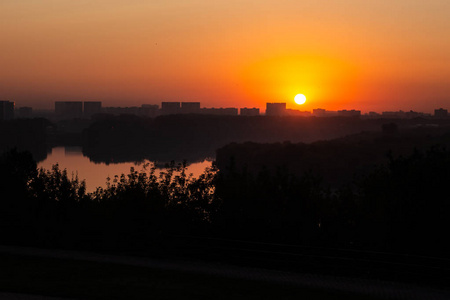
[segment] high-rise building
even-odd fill
[[[55,113],[57,117],[64,118],[81,118],[83,114],[83,103],[80,101],[56,101],[55,104]]]
[[[14,118],[14,109],[15,103],[10,101],[0,101],[0,120],[10,120]]]
[[[186,114],[196,114],[200,113],[200,102],[181,102],[181,113]]]
[[[266,115],[269,116],[282,116],[286,115],[286,103],[266,103]]]
[[[178,114],[180,113],[181,105],[180,107],[180,102],[162,102],[161,108],[161,112],[163,115]]]

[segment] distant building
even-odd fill
[[[10,101],[0,101],[0,120],[9,120],[14,119],[14,111],[15,103]]]
[[[307,117],[311,116],[311,112],[307,111],[303,111],[291,109],[286,109],[286,115],[291,116],[296,116]]]
[[[318,109],[313,109],[313,116],[320,117],[325,117],[326,115],[326,111],[325,109],[317,108]]]
[[[33,110],[32,107],[21,107],[16,110],[17,116],[19,118],[32,118],[33,114]]]
[[[376,112],[371,111],[367,114],[366,115],[367,117],[372,118],[378,118],[382,115]]]
[[[55,104],[55,113],[57,117],[62,118],[81,118],[83,114],[83,103],[80,101],[56,101]]]
[[[138,115],[140,108],[138,107],[106,107],[102,109],[103,112],[107,114],[118,115]]]
[[[417,112],[410,110],[410,111],[405,113],[405,116],[408,118],[415,118],[420,117],[425,115],[422,113]]]
[[[360,117],[361,115],[361,111],[357,110],[339,110],[337,113],[338,116],[347,117]]]
[[[422,112],[417,112],[410,110],[410,111],[405,113],[407,118],[422,118],[431,117],[431,114]]]
[[[236,108],[202,108],[200,111],[201,114],[216,115],[226,115],[237,116],[238,114],[238,109]]]
[[[181,105],[180,102],[162,102],[161,109],[161,114],[165,115],[178,114],[179,114],[181,109]]]
[[[181,108],[180,113],[187,114],[196,114],[200,113],[200,102],[181,102]]]
[[[318,108],[317,109],[313,109],[313,111],[312,115],[318,117],[331,117],[339,115],[337,111],[329,111],[324,109]]]
[[[240,108],[240,115],[243,116],[257,116],[261,113],[260,112],[259,108],[248,108],[244,107],[246,108]]]
[[[286,115],[286,103],[266,103],[266,116],[282,116]]]
[[[435,109],[434,113],[434,117],[439,118],[447,118],[448,116],[448,110],[446,109],[441,108],[439,109]]]
[[[406,113],[404,111],[400,110],[401,111],[386,111],[382,112],[382,117],[385,118],[406,118]]]
[[[425,117],[429,117],[432,115],[420,112],[416,112],[411,110],[409,112],[405,112],[405,111],[400,110],[398,111],[388,111],[382,112],[382,117],[385,118],[407,118],[411,119],[412,118]]]
[[[84,117],[91,117],[95,114],[98,114],[102,112],[102,103],[99,101],[86,101],[83,103],[84,107],[83,111],[84,113]]]
[[[140,110],[140,115],[147,117],[152,117],[150,118],[156,117],[159,113],[159,107],[158,105],[146,104],[142,104]]]

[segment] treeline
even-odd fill
[[[256,173],[236,168],[232,163],[224,170],[207,169],[197,180],[186,174],[184,165],[170,165],[164,173],[156,176],[155,169],[131,170],[129,174],[109,179],[106,188],[86,194],[84,183],[69,177],[66,171],[54,166],[52,170],[36,169],[36,164],[29,153],[10,151],[0,157],[0,229],[1,243],[89,249],[128,250],[156,249],[167,236],[185,234],[330,247],[392,251],[447,256],[450,250],[445,236],[450,228],[450,205],[447,186],[450,181],[450,151],[443,147],[434,146],[425,150],[416,150],[405,156],[386,156],[386,163],[373,166],[364,173],[332,190],[319,174],[308,172],[297,175],[282,167],[271,170],[265,167]]]
[[[152,119],[133,116],[110,117],[98,120],[83,132],[83,153],[94,161],[99,162],[123,161],[131,158],[135,161],[146,159],[161,161],[180,160],[185,159],[192,163],[215,155],[216,149],[232,142],[278,142],[288,140],[296,142],[309,142],[324,139],[332,139],[346,134],[357,133],[363,130],[381,130],[381,125],[386,120],[363,120],[356,118],[333,118],[273,117],[261,116],[255,117],[199,115],[168,115]]]
[[[37,118],[35,119],[24,119],[16,120],[0,121],[0,153],[4,152],[10,149],[16,148],[23,151],[30,151],[37,160],[41,160],[45,158],[47,154],[47,132],[48,128],[51,124],[48,120],[41,118]]]
[[[232,143],[218,149],[216,153],[216,162],[219,169],[226,173],[231,163],[238,172],[245,171],[255,174],[264,168],[274,173],[281,166],[289,172],[299,177],[309,170],[322,177],[325,183],[331,187],[336,188],[351,181],[355,175],[370,172],[374,165],[387,163],[386,155],[390,153],[393,157],[409,155],[414,148],[423,151],[435,145],[439,145],[450,148],[450,133],[447,128],[428,128],[404,129],[400,131],[390,132],[364,132],[327,141],[319,141],[311,143],[293,143],[289,142],[260,144],[252,142],[240,143]]]
[[[222,234],[230,234],[241,238],[284,242],[305,245],[328,246],[383,251],[400,251],[404,253],[427,254],[448,256],[450,248],[446,240],[446,233],[450,228],[448,216],[450,212],[450,198],[448,192],[448,184],[450,180],[450,152],[444,148],[435,146],[425,151],[415,150],[411,155],[398,157],[388,156],[386,164],[376,165],[354,179],[333,189],[316,174],[309,171],[302,176],[295,176],[285,168],[280,167],[273,171],[265,168],[256,173],[236,169],[233,165],[225,173],[220,172],[217,181],[217,193],[223,200],[216,222],[223,228]]]

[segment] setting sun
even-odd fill
[[[297,94],[294,99],[295,103],[298,103],[296,104],[301,105],[305,103],[306,102],[306,98],[305,95],[301,94]]]

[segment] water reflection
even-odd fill
[[[68,174],[75,176],[77,175],[80,180],[86,180],[87,191],[90,192],[95,191],[97,187],[106,187],[106,177],[114,178],[115,175],[128,174],[132,166],[138,171],[142,168],[144,163],[153,163],[147,160],[138,162],[103,163],[93,162],[87,157],[83,155],[81,147],[56,147],[48,154],[46,159],[38,163],[38,167],[42,167],[46,169],[51,169],[54,164],[59,164],[60,169],[67,169]],[[194,177],[198,177],[206,168],[211,166],[211,159],[206,159],[200,162],[193,163],[188,166],[187,173],[192,173]],[[157,164],[158,170],[163,170],[164,164]]]

